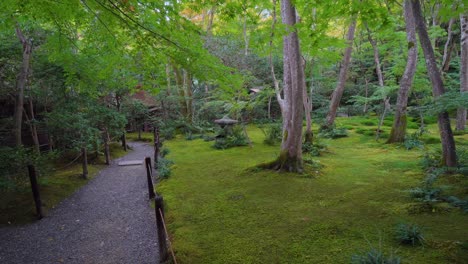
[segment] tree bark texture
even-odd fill
[[[407,118],[406,114],[407,110],[407,106],[410,88],[411,88],[416,70],[417,60],[417,42],[415,28],[415,23],[410,0],[405,0],[404,5],[404,15],[406,23],[406,34],[408,53],[407,61],[405,70],[400,82],[400,86],[398,94],[393,125],[387,143],[391,143],[404,142],[407,124]]]
[[[445,90],[440,71],[437,66],[435,56],[423,17],[419,0],[412,0],[412,6],[416,27],[422,48],[424,53],[427,71],[432,84],[432,89],[434,98],[438,98],[445,93]],[[453,167],[457,165],[457,160],[455,143],[452,130],[450,124],[449,113],[445,111],[438,114],[438,124],[442,146],[443,159],[442,161],[445,166]]]
[[[468,14],[460,14],[461,34],[461,61],[460,66],[461,64],[460,73],[460,89],[461,93],[468,92],[468,33]],[[467,113],[467,109],[463,108],[459,108],[457,111],[457,119],[456,130],[460,131],[465,130],[466,125]]]
[[[35,122],[36,120],[35,119],[33,103],[32,97],[30,94],[29,99],[29,103],[30,121],[30,127],[32,138],[33,138],[34,148],[37,153],[40,153],[40,144],[37,131],[37,127]]]
[[[453,32],[452,28],[455,21],[455,18],[451,18],[448,25],[447,34],[447,40],[444,46],[444,50],[442,62],[442,70],[443,72],[447,72],[449,68],[450,64],[451,54],[453,47]]]
[[[353,17],[350,25],[348,31],[347,38],[347,42],[348,46],[345,51],[339,75],[339,80],[331,99],[329,111],[326,117],[325,127],[329,128],[333,127],[334,122],[339,105],[344,91],[346,79],[347,79],[347,74],[349,66],[351,59],[352,49],[356,26],[357,18]]]
[[[295,172],[302,172],[303,168],[302,159],[302,138],[303,102],[303,97],[305,82],[304,70],[302,64],[302,59],[300,53],[299,41],[297,32],[294,26],[296,23],[296,11],[290,0],[281,0],[281,13],[283,24],[285,24],[290,32],[283,39],[283,47],[284,87],[284,94],[282,111],[283,121],[283,135],[280,154],[277,160],[265,165],[265,167],[280,171]]]
[[[16,146],[22,146],[22,124],[24,105],[24,93],[29,73],[31,56],[32,54],[32,43],[24,35],[18,24],[16,26],[16,34],[21,43],[23,47],[22,60],[22,64],[16,82],[16,93],[17,93],[15,110],[14,119],[15,126],[14,130]]]

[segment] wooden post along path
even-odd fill
[[[28,165],[29,176],[34,200],[38,219],[42,219],[43,217],[42,206],[39,189],[37,181],[36,171],[34,166],[32,165]]]
[[[151,159],[150,157],[146,157],[145,160],[145,165],[147,174],[147,178],[149,195],[149,199],[151,199],[155,197],[154,187],[152,177],[152,172]]]

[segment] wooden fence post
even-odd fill
[[[121,137],[122,145],[124,151],[126,152],[127,150],[126,135],[126,134],[124,131]]]
[[[152,178],[151,163],[151,159],[150,157],[146,157],[145,159],[145,163],[147,175],[148,187],[149,195],[149,199],[151,199],[155,197],[154,187]]]
[[[42,205],[40,197],[40,194],[37,181],[36,171],[34,166],[32,165],[28,165],[29,176],[34,200],[38,219],[42,219],[43,217],[42,209]]]
[[[160,261],[161,263],[165,262],[168,258],[168,253],[166,239],[167,239],[163,222],[163,216],[165,216],[160,213],[164,214],[164,204],[163,197],[159,195],[155,197],[155,205],[156,221],[159,245]]]
[[[85,179],[87,179],[88,173],[88,169],[87,152],[86,147],[84,147],[81,149],[82,155],[82,164],[83,172],[82,177]]]

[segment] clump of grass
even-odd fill
[[[234,126],[232,130],[232,133],[228,135],[224,134],[223,137],[218,137],[213,147],[217,149],[227,149],[233,147],[240,146],[244,146],[248,145],[248,140],[241,126]]]
[[[351,263],[354,264],[399,264],[402,262],[401,261],[400,257],[391,255],[392,256],[387,256],[380,250],[373,248],[367,252],[359,254],[354,255],[352,258]]]
[[[418,245],[422,245],[425,241],[422,233],[422,228],[419,226],[415,224],[410,224],[402,223],[398,225],[397,226],[395,230],[395,236],[398,241],[402,244],[410,245],[414,246]]]
[[[167,159],[163,157],[162,157],[158,159],[157,165],[158,177],[162,179],[166,179],[170,177],[172,171],[171,168],[171,166],[175,163],[171,160]]]
[[[420,139],[421,134],[419,132],[415,132],[417,133],[414,133],[405,137],[404,145],[407,150],[418,148],[420,149],[424,147],[424,144]]]

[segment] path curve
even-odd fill
[[[145,156],[151,156],[153,150],[151,146],[141,143],[132,143],[133,151],[124,157],[112,161],[111,165],[101,171],[97,177],[62,202],[43,219],[32,224],[20,227],[12,227],[0,228],[0,263],[63,263],[98,264],[115,263],[159,263],[159,257],[157,251],[157,237],[154,211],[148,199],[145,166],[118,166],[118,162],[124,160],[143,160]]]

